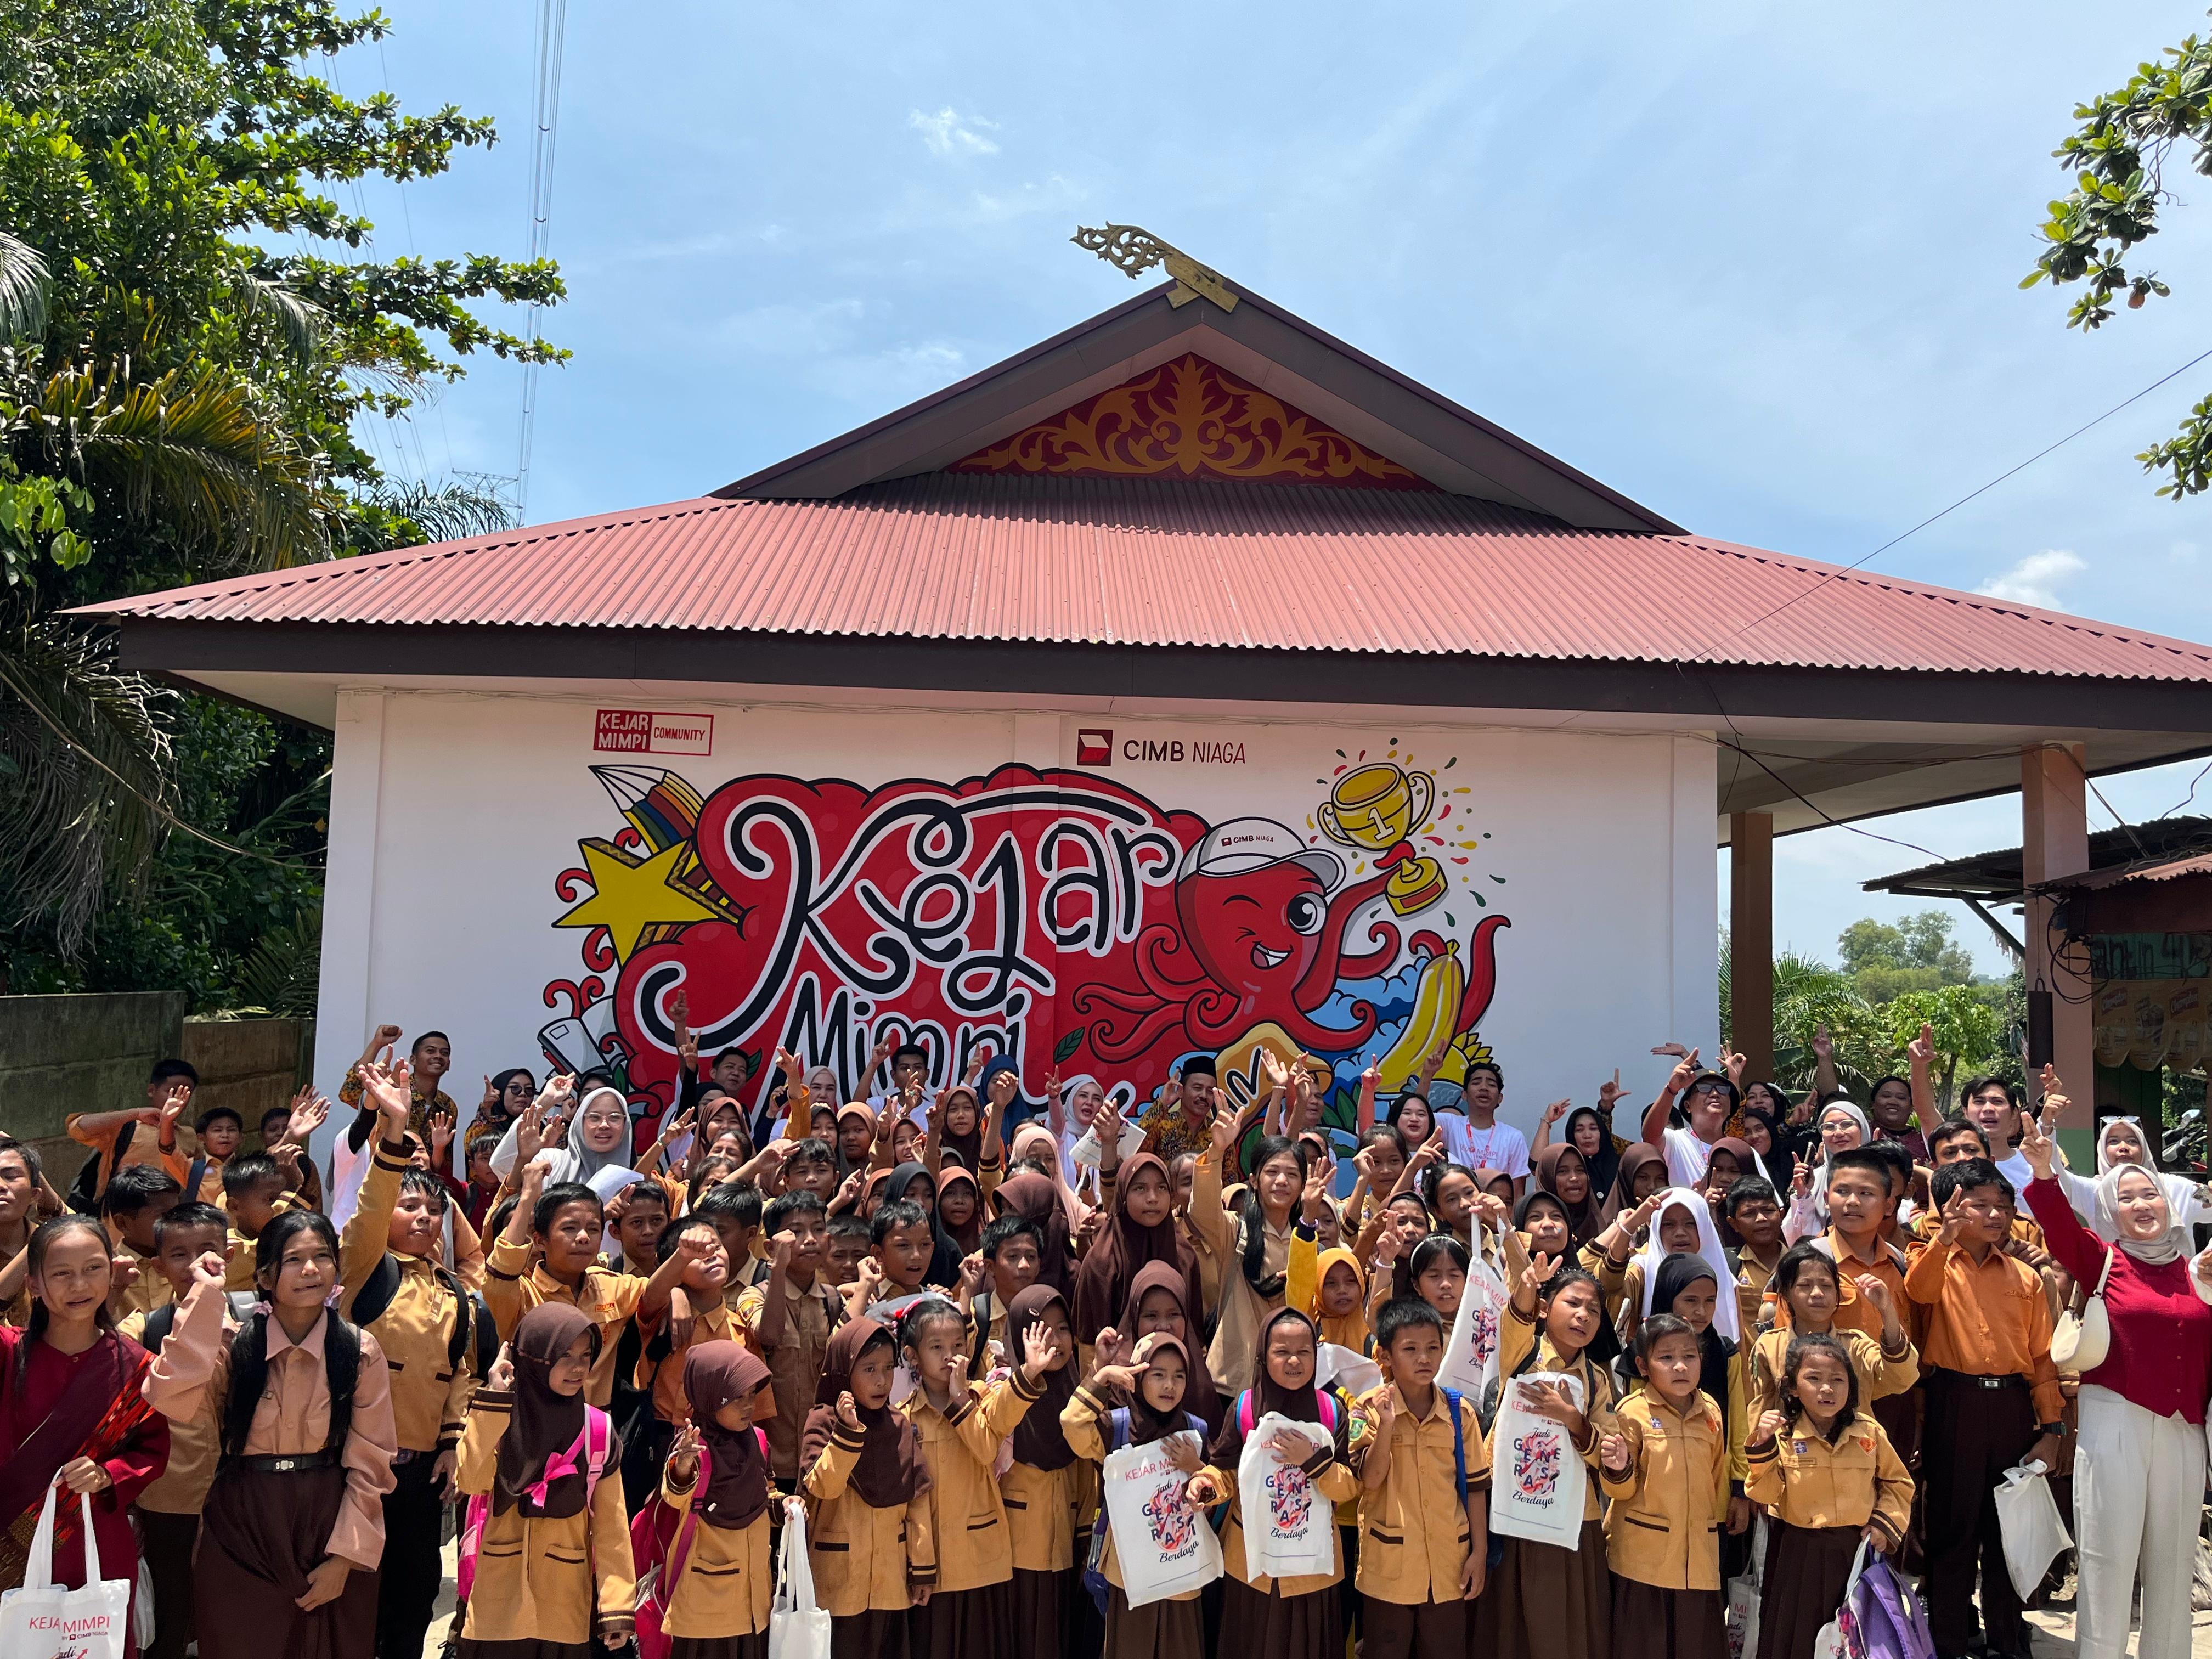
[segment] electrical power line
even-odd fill
[[[2212,349],[2207,349],[1990,480],[1845,566],[1823,571],[1815,583],[1748,622],[1704,646],[1688,659],[1692,662],[1818,592],[1826,583],[1856,570],[1874,558],[1997,486],[2211,356]]]
[[[535,64],[534,126],[529,207],[528,258],[534,262],[548,255],[565,33],[566,0],[538,0]],[[526,522],[536,403],[538,364],[526,362],[523,371],[517,486],[518,519]],[[525,340],[535,343],[540,306],[532,302],[526,315]]]

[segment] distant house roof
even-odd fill
[[[2092,890],[2133,880],[2155,882],[2212,867],[2212,817],[2155,818],[2140,824],[2093,832],[2088,838],[2089,869],[2055,884]],[[2014,847],[1905,871],[1863,883],[1864,890],[1905,896],[1970,899],[1993,905],[2018,900],[2026,890],[2023,848]]]

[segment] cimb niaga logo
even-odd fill
[[[1114,734],[1112,729],[1079,729],[1077,735],[1077,765],[1088,767],[1107,767],[1112,764]]]

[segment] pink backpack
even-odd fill
[[[586,1405],[585,1425],[575,1442],[564,1452],[549,1459],[538,1483],[529,1490],[529,1496],[542,1506],[549,1486],[553,1480],[581,1472],[586,1485],[586,1508],[590,1509],[599,1480],[607,1468],[612,1440],[611,1421],[606,1411]],[[457,1596],[465,1603],[471,1592],[484,1526],[491,1510],[489,1493],[471,1496],[458,1552],[456,1572]]]
[[[1329,1389],[1316,1389],[1315,1392],[1320,1413],[1320,1423],[1334,1436],[1338,1425],[1338,1415],[1334,1394]],[[1241,1433],[1249,1437],[1255,1429],[1255,1391],[1247,1389],[1238,1396],[1236,1407],[1237,1419]]]
[[[681,1519],[657,1491],[631,1522],[631,1546],[637,1581],[635,1636],[640,1659],[665,1659],[672,1649],[672,1638],[666,1634],[665,1623],[687,1565],[698,1518],[696,1507],[685,1505]],[[703,1493],[712,1479],[712,1460],[707,1447],[699,1447],[694,1496]],[[764,1464],[770,1455],[765,1431],[756,1427],[755,1433]]]

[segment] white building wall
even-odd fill
[[[629,829],[593,766],[668,769],[707,798],[731,780],[758,775],[851,782],[823,800],[793,785],[824,880],[878,788],[903,779],[949,787],[1007,765],[1075,768],[1080,732],[1112,730],[1112,764],[1079,769],[1184,817],[1167,827],[1186,846],[1205,824],[1259,817],[1281,825],[1308,868],[1340,862],[1334,891],[1376,874],[1371,854],[1328,840],[1317,811],[1346,769],[1382,762],[1436,779],[1435,805],[1415,851],[1437,860],[1446,895],[1404,918],[1377,897],[1361,908],[1352,934],[1377,917],[1396,929],[1395,969],[1408,985],[1420,969],[1415,935],[1455,942],[1467,961],[1478,921],[1496,915],[1496,989],[1475,1030],[1506,1069],[1509,1118],[1529,1128],[1550,1098],[1589,1099],[1618,1063],[1631,1090],[1654,1087],[1666,1064],[1647,1052],[1670,1037],[1712,1051],[1716,1026],[1712,745],[1698,738],[1476,726],[1382,724],[1351,709],[1340,720],[1201,719],[775,703],[646,702],[633,690],[569,698],[476,693],[351,691],[342,696],[337,731],[316,1077],[331,1096],[377,1022],[450,1032],[455,1056],[448,1091],[471,1108],[486,1074],[517,1064],[544,1075],[544,1034],[565,1019],[628,1048],[641,1097],[664,1083],[673,1060],[657,1037],[674,979],[689,976],[694,1025],[712,1030],[744,1001],[740,959],[782,920],[775,901],[671,945],[641,945],[632,968],[585,956],[589,930],[554,925],[593,888],[562,872],[586,867],[580,842],[612,841]],[[978,849],[1012,832],[1033,953],[1061,988],[1035,990],[1010,1032],[984,1016],[952,1017],[932,1000],[933,969],[907,994],[859,998],[844,1069],[885,1014],[933,1008],[958,1066],[977,1043],[1019,1039],[1026,1091],[1038,1095],[1056,1048],[1093,1023],[1069,1008],[1066,981],[1089,974],[1110,991],[1142,993],[1131,936],[1093,951],[1054,953],[1036,942],[1042,871],[1030,820],[986,815],[972,821]],[[624,753],[594,749],[599,709],[678,714],[675,727],[714,722],[705,753]],[[1062,1065],[1148,1095],[1168,1048],[1158,1044],[1117,1067],[1085,1046]],[[879,842],[867,885],[895,908],[915,877],[913,850],[895,834]],[[850,884],[821,909],[823,930],[866,956],[863,887]],[[1174,871],[1164,868],[1135,890],[1137,928],[1177,918]],[[1393,1003],[1377,1036],[1339,1066],[1347,1081],[1376,1049],[1388,1054],[1414,1013]],[[733,1040],[765,1054],[790,1032],[789,1009],[779,1008]],[[970,867],[957,884],[981,919],[998,890]],[[1311,1021],[1340,1030],[1354,987]],[[645,989],[643,963],[656,951],[676,964]],[[1227,1047],[1175,1027],[1168,1048]],[[1233,1012],[1240,994],[1200,977]],[[713,968],[693,939],[722,941]],[[1194,960],[1171,952],[1169,966],[1188,977]],[[670,916],[700,915],[678,893]],[[1252,1007],[1282,1006],[1273,984]],[[818,957],[801,954],[830,994]],[[978,919],[969,949],[989,945]]]

